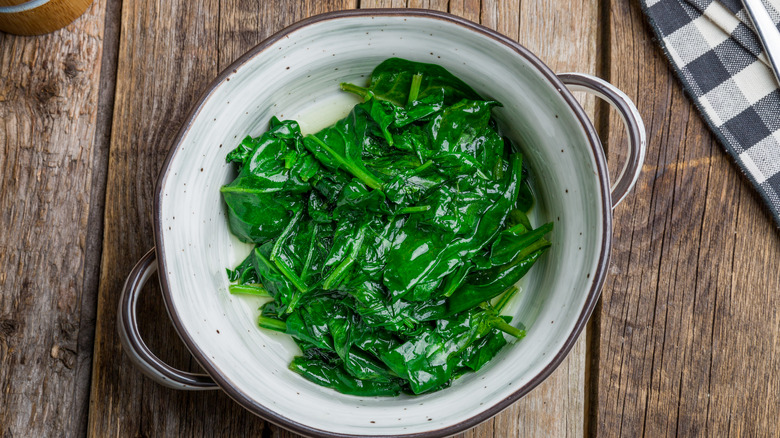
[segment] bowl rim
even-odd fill
[[[262,41],[224,69],[219,74],[204,90],[188,113],[176,135],[172,140],[155,187],[153,223],[160,285],[165,307],[177,333],[195,359],[227,395],[246,409],[263,419],[302,435],[341,438],[354,438],[362,435],[346,434],[319,429],[290,419],[251,398],[224,376],[219,369],[198,346],[197,341],[184,329],[184,325],[173,304],[163,248],[162,204],[164,197],[162,191],[169,174],[171,164],[178,154],[180,144],[205,104],[217,88],[240,67],[292,32],[320,22],[344,18],[367,17],[418,17],[445,21],[494,40],[512,50],[532,65],[558,92],[574,113],[588,139],[594,156],[601,195],[602,234],[601,245],[596,266],[585,302],[572,330],[561,348],[547,365],[524,385],[508,396],[474,415],[455,424],[441,428],[399,435],[371,435],[378,438],[394,436],[398,437],[415,438],[449,436],[469,429],[491,418],[521,398],[545,380],[564,360],[574,345],[585,326],[598,300],[605,278],[611,250],[612,230],[611,192],[605,156],[600,139],[592,123],[580,105],[557,75],[532,52],[514,40],[479,24],[445,12],[423,9],[385,8],[343,10],[320,14],[299,21],[279,31]]]

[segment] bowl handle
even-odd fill
[[[617,110],[625,125],[628,135],[629,156],[622,171],[611,187],[612,205],[613,209],[620,203],[634,186],[640,174],[646,153],[646,134],[643,121],[635,105],[627,95],[619,89],[605,80],[591,75],[579,73],[565,73],[557,75],[571,91],[583,91],[594,95],[604,100]]]
[[[139,293],[146,282],[157,270],[155,249],[153,248],[143,256],[130,273],[124,285],[120,299],[117,317],[117,325],[120,339],[124,349],[131,361],[145,374],[157,383],[167,387],[183,390],[207,390],[219,388],[210,376],[203,374],[195,374],[179,370],[167,364],[153,354],[142,339],[137,322],[137,302]]]

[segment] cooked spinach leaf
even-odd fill
[[[297,122],[272,119],[268,131],[258,137],[246,137],[226,158],[237,166],[237,178],[221,188],[231,231],[242,240],[257,246],[237,268],[227,271],[231,292],[270,297],[257,318],[259,327],[291,335],[303,352],[290,363],[290,369],[311,381],[347,394],[366,396],[428,393],[448,387],[455,378],[484,367],[509,341],[525,337],[525,330],[500,313],[518,290],[516,284],[551,245],[545,237],[552,231],[552,222],[534,229],[526,214],[535,204],[521,155],[499,132],[491,111],[500,103],[480,97],[474,90],[440,66],[390,58],[375,68],[366,87],[344,83],[341,88],[364,98],[345,118],[314,134],[303,137]]]

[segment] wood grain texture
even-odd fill
[[[21,35],[38,35],[48,33],[64,27],[83,14],[94,0],[50,0],[39,6],[15,13],[0,13],[0,31]],[[28,0],[0,0],[0,6],[13,6],[25,3]]]
[[[249,435],[290,436],[287,432],[267,425],[219,391],[208,393],[185,393],[161,387],[139,373],[123,354],[116,331],[116,308],[122,283],[137,259],[153,245],[151,217],[154,185],[169,144],[184,117],[203,89],[218,73],[219,69],[270,34],[308,15],[354,5],[350,2],[247,2],[206,0],[179,2],[132,0],[123,3],[108,181],[106,192],[103,249],[89,422],[89,436],[240,436]],[[147,287],[140,299],[141,331],[153,351],[172,365],[191,370],[198,369],[171,326],[158,291],[155,287]]]
[[[360,8],[403,8],[407,7],[407,0],[360,0],[359,5]]]
[[[598,436],[777,436],[776,420],[780,414],[778,336],[780,332],[778,285],[780,242],[775,228],[749,185],[707,130],[695,109],[684,96],[659,48],[653,42],[637,2],[614,1],[609,2],[610,80],[635,99],[648,129],[648,156],[635,192],[616,209],[613,257],[598,320],[596,417],[591,429]],[[610,129],[610,159],[620,161],[625,140],[619,121],[613,116]]]
[[[89,370],[91,365],[94,297],[95,282],[91,280],[95,267],[89,256],[90,219],[99,206],[91,197],[103,195],[99,187],[94,187],[95,175],[102,172],[94,158],[108,144],[96,138],[100,75],[106,2],[97,0],[79,21],[45,37],[29,38],[0,34],[0,197],[0,387],[0,436],[42,436],[54,433],[64,436],[76,436],[82,429],[87,407]]]

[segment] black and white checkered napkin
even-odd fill
[[[694,102],[721,143],[751,181],[769,206],[776,222],[780,227],[780,91],[760,42],[753,30],[753,25],[740,0],[641,0],[643,9],[685,89]],[[780,0],[763,0],[776,27],[780,21]]]

